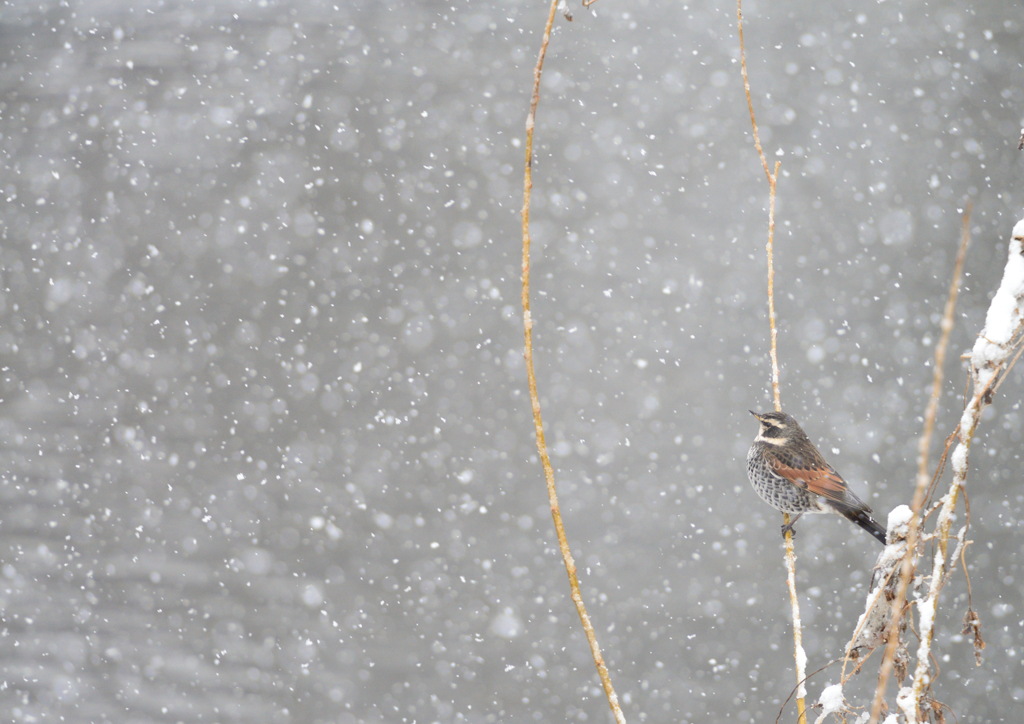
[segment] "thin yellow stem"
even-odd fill
[[[747,102],[752,124],[755,146],[762,164],[765,173],[770,185],[774,187],[774,180],[770,172],[759,138],[752,101],[745,58],[745,50],[742,21],[742,0],[737,0],[738,33],[741,53],[741,69],[745,90]]]
[[[538,449],[545,476],[550,507],[561,551],[569,579],[572,598],[582,623],[596,667],[617,724],[626,723],[580,592],[576,568],[567,540],[559,508],[553,470],[545,441],[540,404],[533,361],[532,338],[532,322],[529,296],[530,254],[529,215],[532,186],[533,134],[537,107],[539,102],[541,73],[559,0],[552,0],[537,63],[535,68],[532,98],[526,125],[524,200],[522,215],[523,254],[522,269],[522,290],[521,294],[524,318],[525,349],[524,354]]]
[[[772,386],[775,409],[781,411],[777,349],[777,334],[774,298],[774,271],[773,250],[774,238],[776,185],[780,164],[777,160],[773,174],[770,170],[760,142],[752,101],[746,63],[742,19],[742,0],[737,0],[737,19],[741,58],[741,69],[756,148],[769,184],[770,195],[769,212],[769,234],[767,243],[769,320],[770,324],[770,354],[772,369]],[[785,537],[787,583],[793,619],[794,655],[798,685],[797,694],[798,724],[806,724],[806,689],[805,685],[806,655],[802,646],[802,631],[798,599],[795,584],[795,557],[791,530],[787,530]],[[788,526],[791,521],[789,514],[785,512],[783,516],[784,525]]]
[[[787,530],[785,537],[787,584],[790,600],[793,623],[794,655],[798,685],[797,690],[797,707],[799,724],[806,724],[806,688],[805,684],[806,676],[806,655],[802,645],[802,627],[795,581],[795,563],[796,557],[794,551],[792,531]],[[784,513],[784,524],[789,526],[790,520],[789,513]]]
[[[770,345],[770,353],[772,369],[772,386],[776,411],[781,411],[781,407],[779,383],[779,371],[777,351],[777,338],[776,315],[774,301],[774,273],[773,250],[775,219],[775,212],[776,184],[780,163],[776,161],[774,173],[769,176],[770,192],[769,217],[769,236],[767,244],[768,272],[768,291],[770,332],[771,336]]]
[[[919,535],[920,513],[925,500],[931,477],[928,472],[928,457],[938,406],[941,396],[944,366],[950,335],[954,325],[954,314],[966,252],[970,241],[970,230],[969,225],[972,206],[968,201],[963,215],[961,241],[956,260],[941,324],[941,335],[935,350],[932,391],[925,413],[923,432],[918,444],[918,469],[914,494],[911,507],[913,515],[908,529],[907,550],[902,561],[896,595],[891,604],[888,641],[883,657],[871,710],[870,724],[875,724],[879,719],[889,678],[894,668],[894,658],[899,639],[898,628],[903,613],[907,590],[915,568],[914,559]]]

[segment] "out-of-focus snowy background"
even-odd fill
[[[0,10],[0,146],[3,160],[0,271],[0,719],[22,722],[459,722],[599,720],[608,715],[556,551],[527,403],[519,296],[523,128],[546,2],[7,1]],[[794,682],[777,515],[749,490],[743,459],[757,426],[746,410],[769,407],[764,252],[767,186],[751,142],[731,4],[603,1],[556,24],[543,82],[534,176],[534,310],[538,378],[568,533],[581,569],[582,588],[630,721],[772,721]],[[1024,32],[1012,3],[820,3],[747,3],[749,72],[767,155],[781,161],[776,259],[784,404],[879,515],[908,500],[932,354],[967,197],[974,201],[973,233],[938,439],[954,427],[964,378],[956,359],[979,329],[1024,200],[1024,162],[1016,149],[1024,105]],[[938,696],[966,722],[1014,720],[1024,700],[1024,496],[1021,488],[1022,372],[1015,371],[988,412],[971,460],[972,590],[989,645],[981,669],[959,633],[967,589],[959,574],[946,591],[940,616]],[[811,670],[840,654],[860,610],[878,543],[838,517],[800,521],[798,574]],[[874,685],[871,671],[847,688],[848,699]],[[837,676],[835,668],[813,680],[812,696]]]

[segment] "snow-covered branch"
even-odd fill
[[[893,509],[888,516],[887,535],[887,544],[877,561],[873,572],[865,611],[858,621],[855,636],[848,646],[847,653],[851,658],[855,658],[859,650],[871,650],[887,642],[892,603],[896,596],[896,588],[898,581],[898,569],[906,554],[908,531],[912,516],[912,512],[909,506],[901,505]]]
[[[909,692],[902,690],[898,702],[909,724],[916,724],[928,676],[938,594],[943,583],[949,532],[958,495],[966,480],[970,445],[984,407],[991,403],[994,390],[1011,364],[1016,350],[1021,344],[1021,331],[1024,321],[1024,219],[1014,226],[1002,281],[988,309],[985,326],[974,345],[970,359],[970,369],[974,382],[972,396],[961,418],[957,446],[951,457],[953,475],[949,490],[940,501],[942,505],[936,525],[936,531],[939,541],[939,550],[934,560],[926,596],[917,602],[921,641],[917,653],[917,661],[913,684]]]
[[[969,448],[983,409],[992,402],[994,393],[1016,360],[1024,343],[1024,219],[1014,226],[1002,280],[988,310],[985,326],[974,345],[970,358],[970,373],[974,384],[957,432],[958,444],[951,456],[953,475],[948,491],[936,504],[938,511],[933,532],[926,536],[908,535],[915,521],[912,509],[904,504],[890,512],[887,531],[887,545],[877,560],[865,606],[847,650],[847,659],[856,660],[864,652],[888,645],[899,680],[906,678],[909,661],[903,639],[907,624],[903,615],[902,597],[920,554],[916,540],[931,539],[937,544],[930,575],[916,578],[912,587],[923,586],[924,590],[913,598],[918,611],[918,630],[920,637],[912,685],[901,687],[895,703],[908,724],[917,724],[921,714],[929,708],[930,663],[938,596],[968,541],[966,524],[957,534],[955,551],[948,556],[948,546],[954,510],[967,477]],[[843,677],[841,683],[826,690],[828,702],[819,702],[825,711],[841,700]],[[976,635],[976,651],[985,646],[978,635],[979,621],[970,609],[964,625]],[[901,564],[907,563],[909,545],[916,549],[909,552],[910,571],[903,571],[906,582],[899,586]],[[871,712],[872,722],[879,713],[877,705]],[[886,721],[896,722],[895,714],[890,714]],[[893,618],[898,613],[899,625],[894,627]],[[869,719],[867,711],[862,718]]]

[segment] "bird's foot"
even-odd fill
[[[782,534],[785,539],[787,532],[793,537],[797,536],[794,527],[793,527],[800,518],[803,513],[798,513],[789,517],[789,522],[782,526]]]

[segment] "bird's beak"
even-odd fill
[[[761,416],[757,413],[751,410],[748,410],[752,415],[760,421],[761,420]]]

